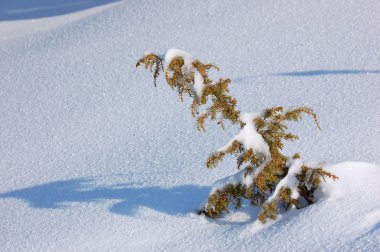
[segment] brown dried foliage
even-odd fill
[[[214,218],[218,217],[221,212],[228,212],[228,207],[232,204],[236,210],[242,206],[242,198],[247,198],[247,190],[242,184],[234,185],[231,184],[226,186],[223,190],[218,190],[210,196],[208,200],[209,204],[200,212],[208,216]]]
[[[303,115],[312,116],[316,125],[320,129],[317,117],[313,110],[308,107],[300,107],[289,109],[281,107],[273,107],[265,110],[260,117],[253,120],[258,132],[268,144],[272,160],[266,160],[265,156],[254,153],[252,149],[244,149],[243,144],[235,139],[224,151],[215,152],[208,157],[206,164],[208,168],[214,168],[228,153],[237,156],[237,169],[245,165],[243,169],[245,177],[252,173],[262,165],[265,165],[249,187],[241,183],[236,185],[229,184],[209,196],[207,206],[199,212],[211,217],[217,217],[226,212],[231,204],[236,208],[242,207],[242,199],[247,199],[252,206],[262,206],[262,211],[257,218],[264,223],[267,219],[276,219],[280,201],[286,210],[293,205],[297,206],[298,200],[290,198],[291,190],[285,187],[281,189],[277,198],[269,203],[265,200],[272,194],[279,181],[286,176],[289,169],[287,165],[288,158],[281,153],[284,146],[284,141],[292,141],[297,140],[298,136],[287,131],[288,127],[285,122],[301,120]],[[220,71],[218,67],[212,64],[205,64],[198,60],[193,61],[190,70],[185,64],[185,60],[181,57],[174,57],[164,70],[163,59],[152,53],[146,55],[138,61],[136,66],[145,65],[145,69],[149,68],[153,75],[154,85],[161,70],[165,73],[166,82],[172,89],[176,89],[181,100],[185,93],[194,98],[191,108],[192,115],[195,116],[198,130],[205,130],[205,119],[215,120],[224,129],[224,120],[228,120],[233,124],[239,124],[242,129],[246,125],[239,120],[240,112],[237,108],[237,100],[230,95],[229,87],[231,79],[220,79],[214,83],[209,77],[209,70],[214,69]],[[302,169],[302,173],[298,175],[299,185],[298,190],[301,196],[310,204],[314,203],[314,191],[327,176],[334,180],[338,177],[320,168],[313,169],[304,165]],[[196,71],[202,76],[204,85],[201,96],[198,97],[194,89],[194,75]],[[203,113],[198,113],[200,106],[207,106]],[[297,152],[292,158],[301,158]]]
[[[199,107],[207,104],[210,99],[211,105],[207,108],[205,112],[200,115],[197,120],[197,125],[198,129],[205,130],[204,123],[206,119],[214,120],[218,119],[218,124],[224,129],[224,120],[229,120],[234,124],[239,122],[239,118],[240,112],[237,108],[237,100],[229,95],[229,90],[228,86],[232,80],[229,79],[219,79],[216,83],[212,84],[206,84],[203,90],[202,95],[193,101],[192,108],[192,112],[193,116],[197,115]]]
[[[297,189],[300,195],[300,198],[296,199],[291,199],[291,190],[286,187],[282,187],[277,197],[273,200],[264,204],[261,212],[258,216],[258,219],[264,223],[266,222],[267,218],[276,219],[279,211],[278,205],[282,205],[286,211],[292,206],[294,206],[297,208],[302,208],[303,206],[299,204],[301,198],[302,198],[306,201],[308,205],[315,203],[314,195],[315,191],[320,185],[322,181],[327,177],[335,181],[338,177],[331,173],[322,169],[321,167],[317,168],[311,168],[303,164],[301,173],[297,175],[297,177],[299,184]]]
[[[206,119],[214,120],[218,120],[218,124],[223,128],[225,119],[235,123],[239,122],[238,118],[240,113],[237,109],[237,103],[236,99],[229,95],[228,85],[231,83],[231,79],[220,79],[214,83],[209,77],[209,72],[211,69],[220,70],[215,64],[205,64],[198,60],[194,60],[192,63],[192,68],[188,70],[185,66],[185,61],[181,56],[174,57],[168,65],[166,70],[163,69],[163,59],[153,53],[146,55],[139,60],[136,66],[144,64],[146,69],[150,69],[153,75],[154,83],[156,86],[156,81],[160,71],[164,71],[166,80],[168,84],[173,90],[176,89],[182,101],[185,93],[191,97],[195,97],[191,106],[192,115],[197,118],[197,128],[200,130],[205,130],[204,126]],[[193,91],[194,79],[194,72],[196,71],[202,76],[204,85],[202,95],[198,98],[194,89]],[[198,110],[202,106],[206,105],[210,100],[211,104],[206,108],[204,113],[199,114]]]
[[[141,64],[144,64],[146,70],[147,69],[149,68],[153,76],[154,85],[156,86],[156,81],[159,75],[160,71],[164,71],[163,64],[163,59],[160,58],[160,57],[153,53],[150,53],[141,58],[137,63],[136,66],[137,67],[141,66]]]
[[[312,116],[317,127],[320,128],[317,119],[316,115],[312,109],[307,107],[301,107],[290,109],[285,109],[282,107],[274,107],[265,110],[262,115],[254,120],[257,132],[261,134],[268,145],[271,155],[271,159],[258,174],[252,183],[251,188],[246,188],[245,194],[235,195],[229,195],[229,193],[235,193],[234,191],[221,189],[218,193],[222,192],[232,198],[239,197],[249,199],[252,206],[259,206],[263,204],[265,200],[274,190],[279,181],[286,176],[289,168],[287,165],[288,158],[281,153],[284,146],[284,141],[293,141],[298,139],[298,136],[287,131],[288,127],[285,122],[292,121],[297,121],[301,120],[303,114]],[[266,162],[265,157],[261,156],[255,155],[251,149],[248,150],[244,149],[242,143],[235,140],[228,147],[225,151],[218,151],[209,156],[206,163],[208,168],[214,168],[228,154],[233,154],[237,156],[237,168],[240,169],[243,164],[246,164],[245,171],[245,177],[255,171],[258,167]],[[326,176],[335,179],[336,177],[320,168],[316,169],[307,168],[314,173],[308,177],[312,182],[303,182],[303,178],[299,177],[300,183],[299,192],[305,199],[309,204],[315,203],[309,199],[314,195],[314,190],[319,186],[321,177]],[[290,198],[290,192],[286,187],[280,190],[280,196],[278,200],[264,204],[263,211],[258,218],[262,221],[268,218],[272,219],[276,217],[278,209],[277,205],[280,201],[287,210],[291,205],[296,205],[296,201]],[[219,202],[211,199],[207,204],[207,208],[215,209],[212,216],[217,217],[227,210],[214,206]],[[292,158],[301,158],[297,152]],[[309,183],[313,183],[313,187],[309,187]],[[217,209],[223,209],[219,213]],[[242,127],[246,126],[242,123]],[[308,185],[307,189],[304,185]]]

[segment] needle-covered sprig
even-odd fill
[[[336,176],[324,170],[320,167],[309,166],[302,162],[298,153],[289,158],[283,154],[284,142],[298,140],[298,136],[288,131],[287,122],[292,122],[300,121],[305,114],[312,117],[318,129],[320,128],[316,114],[311,108],[304,106],[290,108],[280,107],[268,108],[258,113],[242,113],[237,108],[237,100],[230,95],[229,86],[231,79],[220,79],[213,81],[209,76],[209,70],[214,69],[219,71],[218,67],[213,64],[206,64],[196,59],[192,55],[177,49],[170,49],[163,57],[153,53],[146,53],[138,62],[136,66],[143,65],[152,72],[155,87],[159,73],[163,72],[168,85],[177,92],[182,101],[186,95],[192,98],[191,113],[195,117],[198,130],[205,130],[205,120],[215,121],[224,129],[224,121],[228,121],[233,125],[240,125],[240,131],[226,145],[210,155],[205,163],[208,168],[215,168],[226,155],[235,155],[238,172],[233,175],[217,181],[213,185],[207,203],[199,212],[210,217],[217,217],[228,211],[231,204],[235,208],[240,208],[244,199],[248,200],[252,206],[262,208],[258,218],[263,224],[268,219],[276,219],[280,209],[288,210],[293,207],[302,208],[305,201],[307,205],[314,203],[314,192],[326,178],[337,179]]]

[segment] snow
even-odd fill
[[[204,80],[201,74],[197,71],[195,71],[194,74],[194,83],[193,87],[196,95],[196,97],[201,97],[203,92],[204,82]]]
[[[211,190],[209,194],[210,195],[214,194],[217,190],[220,190],[224,188],[225,186],[230,184],[234,185],[238,185],[239,184],[243,181],[244,184],[248,186],[252,184],[252,180],[245,179],[245,170],[242,170],[238,172],[237,173],[218,180],[213,183]]]
[[[253,113],[242,113],[240,117],[241,121],[246,124],[241,131],[236,137],[236,141],[242,142],[243,145],[246,150],[252,149],[254,154],[260,156],[265,156],[265,158],[269,159],[270,157],[269,147],[268,145],[264,140],[262,136],[258,133],[255,125],[253,120],[257,117],[257,114]]]
[[[166,68],[174,58],[178,57],[182,57],[184,61],[184,65],[185,69],[192,69],[192,63],[194,60],[193,56],[187,52],[174,48],[172,48],[168,50],[165,55],[165,60]]]
[[[271,156],[269,150],[269,146],[264,140],[261,134],[258,133],[255,125],[253,120],[259,116],[259,113],[241,113],[239,120],[246,124],[245,125],[236,136],[235,136],[224,146],[218,149],[218,152],[223,152],[227,150],[235,140],[242,144],[245,150],[251,149],[255,155],[264,157],[270,160]]]
[[[183,58],[184,62],[184,64],[182,68],[182,72],[185,73],[193,73],[194,75],[194,83],[192,87],[194,92],[196,95],[196,97],[201,97],[203,92],[204,82],[204,80],[202,76],[193,66],[194,59],[192,55],[187,52],[174,48],[170,48],[166,53],[164,58],[164,62],[165,70],[168,74],[169,76],[173,76],[173,73],[168,70],[167,69],[170,63],[175,57],[179,57]]]
[[[319,1],[161,1],[127,1],[48,16],[23,17],[20,11],[17,19],[5,18],[0,11],[0,174],[0,234],[1,250],[13,251],[253,251],[309,250],[314,251],[380,251],[379,209],[380,152],[379,17],[380,2],[374,0],[352,1],[325,0]],[[236,134],[232,127],[224,131],[211,123],[206,133],[198,132],[190,112],[188,99],[181,104],[162,78],[154,89],[150,74],[133,66],[145,50],[163,54],[171,46],[187,51],[203,62],[213,62],[221,68],[220,74],[233,80],[230,86],[232,95],[238,99],[241,111],[257,111],[266,107],[308,104],[318,114],[322,132],[315,131],[310,119],[290,126],[290,130],[300,136],[300,140],[285,145],[287,156],[300,151],[304,160],[327,161],[328,170],[339,176],[339,180],[323,184],[318,202],[306,208],[286,213],[276,222],[258,228],[254,221],[259,211],[247,205],[215,221],[196,215],[195,211],[208,196],[213,182],[236,172],[234,160],[227,158],[217,169],[207,170],[204,163],[206,156]],[[48,6],[53,1],[42,1]],[[16,1],[6,1],[9,6]]]
[[[299,159],[295,159],[290,161],[291,163],[288,173],[277,185],[274,192],[267,200],[267,202],[269,202],[277,198],[282,187],[289,188],[291,191],[291,198],[294,199],[298,199],[299,197],[298,187],[299,185],[299,180],[297,179],[297,175],[301,174],[303,162]]]
[[[33,0],[32,2],[28,0],[19,0],[15,1],[0,1],[0,19],[1,23],[0,28],[0,44],[6,42],[25,37],[34,33],[47,31],[66,24],[103,11],[108,8],[116,6],[121,3],[117,0],[93,0],[89,1],[65,0],[64,4],[59,0],[52,0],[48,1],[44,0]]]
[[[224,152],[231,146],[234,141],[237,141],[242,144],[245,150],[252,150],[256,157],[264,157],[264,162],[257,167],[253,172],[249,174],[244,174],[247,172],[244,170],[240,171],[235,174],[218,180],[214,183],[210,192],[210,195],[214,194],[217,190],[223,189],[222,188],[229,184],[238,185],[236,184],[242,183],[248,187],[251,186],[254,180],[257,176],[266,166],[272,160],[268,144],[264,140],[261,134],[258,133],[256,127],[254,123],[254,119],[260,117],[261,113],[241,113],[239,120],[245,124],[245,125],[236,136],[235,136],[224,146],[218,149],[218,152]]]

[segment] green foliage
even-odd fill
[[[287,122],[300,121],[303,115],[308,115],[313,118],[316,125],[320,130],[316,114],[311,108],[302,106],[294,108],[274,107],[265,110],[248,122],[262,137],[269,149],[270,156],[260,152],[256,152],[251,148],[246,149],[242,139],[236,139],[230,142],[227,146],[212,154],[207,159],[206,164],[207,168],[215,168],[224,157],[229,154],[234,155],[237,160],[237,168],[242,175],[239,184],[228,184],[216,190],[209,196],[207,204],[200,212],[210,217],[218,217],[222,214],[227,212],[230,205],[236,208],[241,207],[243,198],[248,200],[253,207],[262,207],[262,211],[257,218],[263,223],[268,219],[276,219],[280,205],[286,210],[292,207],[300,207],[299,203],[302,196],[308,204],[314,203],[314,193],[326,176],[335,180],[336,176],[320,168],[313,168],[303,165],[300,173],[296,175],[298,182],[297,192],[300,197],[292,199],[292,190],[286,186],[279,189],[277,194],[268,201],[269,197],[273,194],[279,182],[288,175],[289,168],[288,161],[292,159],[283,155],[284,141],[292,141],[297,140],[298,136],[288,131]],[[196,119],[198,130],[205,130],[204,124],[207,119],[215,121],[224,129],[224,120],[228,120],[233,124],[239,124],[242,131],[246,126],[247,122],[240,119],[240,112],[237,108],[237,100],[230,95],[229,90],[230,79],[220,79],[214,83],[209,77],[209,70],[213,69],[220,70],[217,66],[210,64],[205,64],[198,60],[193,60],[191,67],[185,66],[185,59],[180,56],[174,57],[170,62],[166,62],[167,68],[163,68],[163,59],[152,53],[146,55],[138,61],[137,66],[143,65],[152,72],[155,85],[160,72],[164,71],[167,84],[178,93],[182,101],[184,94],[194,98],[191,107],[192,114]],[[200,74],[203,79],[203,85],[201,95],[194,90],[195,74]],[[293,160],[299,159],[301,155],[297,153],[293,156]],[[206,106],[201,114],[199,110],[202,106]]]

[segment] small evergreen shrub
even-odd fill
[[[308,165],[301,161],[300,155],[296,153],[291,158],[282,154],[284,142],[297,140],[298,136],[288,131],[287,122],[301,120],[304,115],[312,116],[316,125],[320,129],[316,115],[312,109],[304,106],[291,108],[279,107],[268,108],[259,113],[243,113],[237,109],[237,100],[230,95],[228,87],[232,80],[228,79],[211,80],[208,72],[212,69],[220,71],[218,67],[212,64],[205,64],[185,52],[175,49],[169,49],[165,55],[161,56],[148,52],[138,61],[136,67],[143,65],[152,72],[154,85],[160,73],[164,73],[168,85],[179,94],[181,101],[185,94],[193,98],[191,109],[192,114],[196,119],[198,130],[205,130],[205,120],[216,121],[223,129],[225,120],[240,127],[240,132],[226,144],[208,157],[206,163],[207,168],[215,168],[227,154],[236,156],[238,173],[215,182],[211,190],[207,203],[199,212],[213,218],[227,212],[231,205],[237,209],[241,207],[243,198],[248,200],[253,207],[263,207],[257,219],[264,223],[269,219],[275,220],[280,209],[288,210],[293,207],[299,208],[315,203],[314,195],[315,191],[326,177],[336,180],[336,176],[318,167]],[[199,112],[201,106],[203,111]]]

